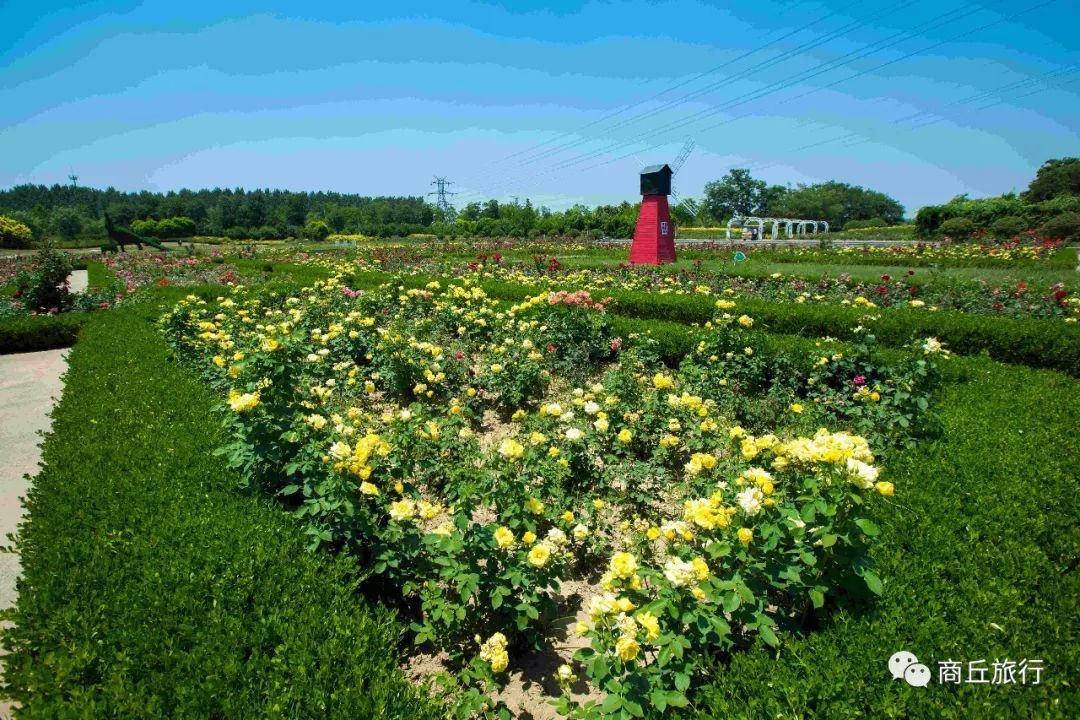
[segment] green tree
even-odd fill
[[[1060,195],[1080,195],[1080,158],[1069,157],[1065,158],[1047,160],[1039,169],[1023,196],[1028,202],[1041,202]]]
[[[330,235],[330,228],[326,222],[316,219],[310,221],[305,225],[304,232],[306,238],[317,241],[323,241]]]
[[[720,180],[707,183],[704,189],[704,207],[711,216],[720,222],[734,215],[752,215],[760,212],[762,199],[767,190],[767,184],[763,181],[752,178],[748,169],[732,169]]]
[[[883,193],[835,181],[809,185],[800,185],[784,193],[772,211],[775,215],[796,218],[828,221],[831,227],[840,228],[852,220],[865,220],[881,218],[891,225],[902,221],[904,209],[897,201]]]
[[[53,211],[51,219],[51,228],[54,233],[66,239],[72,239],[78,235],[82,230],[83,226],[83,219],[79,212],[73,208],[63,207]]]

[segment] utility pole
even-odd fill
[[[72,187],[75,188],[77,187],[78,175],[77,175],[73,173],[68,175]]]
[[[453,183],[444,177],[436,176],[430,184],[436,186],[436,190],[426,195],[436,195],[436,207],[443,215],[444,220],[453,212],[453,208],[449,202],[448,197],[457,194],[446,189]]]

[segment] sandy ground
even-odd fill
[[[40,457],[40,433],[49,429],[51,423],[50,412],[63,389],[61,377],[66,369],[67,349],[0,356],[0,446],[3,450],[0,462],[0,534],[5,538],[1,544],[8,545],[7,535],[15,532],[25,512],[21,500],[31,484],[26,476],[37,474]],[[13,607],[16,597],[16,579],[20,572],[19,558],[15,553],[0,553],[0,608]],[[8,703],[0,702],[0,718],[10,717],[11,709]]]

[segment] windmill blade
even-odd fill
[[[688,138],[685,142],[679,154],[670,166],[674,175],[676,175],[684,164],[696,145],[696,141],[692,138]]]
[[[671,196],[676,200],[675,207],[681,206],[690,216],[692,218],[696,217],[697,211],[696,203],[689,199],[682,199],[672,188]]]

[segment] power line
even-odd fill
[[[859,3],[858,0],[851,4],[756,47],[695,76],[659,92],[643,100],[625,106],[598,119],[585,124],[572,133],[563,133],[558,136],[507,156],[498,162],[503,162],[551,144],[562,137],[577,136],[584,130],[659,98],[667,93],[696,81],[760,51],[774,46],[778,42],[810,28],[843,12]],[[697,92],[676,100],[676,105],[698,96],[704,92],[753,74],[795,55],[804,50],[813,48],[863,23],[866,20],[854,21],[815,40],[787,51],[761,65],[757,65]],[[563,143],[558,147],[527,157],[514,164],[515,168],[523,166],[591,140],[591,138],[579,138],[568,143]],[[631,119],[631,123],[662,110],[670,105],[670,101],[667,105]],[[921,0],[901,0],[897,5],[908,5]],[[627,121],[621,122],[608,130],[624,126]],[[481,175],[474,175],[467,178],[477,178]]]
[[[800,98],[805,96],[836,85],[896,63],[903,60],[980,31],[1053,3],[1057,0],[1045,0],[1044,2],[1033,5],[1012,15],[990,22],[968,31],[953,36],[916,51],[911,52],[889,61],[839,80],[828,85],[817,88],[797,97]],[[748,113],[744,115],[726,120],[699,130],[697,132],[705,132],[751,115]],[[625,155],[585,167],[581,171],[583,172],[626,158]],[[796,98],[788,98],[785,103]],[[752,98],[748,101],[761,98]],[[786,88],[778,88],[778,91]]]
[[[617,148],[644,141],[658,133],[683,127],[724,111],[775,93],[823,73],[840,68],[864,57],[908,39],[918,33],[954,21],[979,9],[976,3],[968,2],[959,7],[941,14],[911,29],[898,32],[880,40],[774,82],[756,91],[752,97],[732,100],[718,107],[703,109],[686,118],[647,131],[628,140],[616,141],[606,146],[568,159],[553,167],[545,176],[580,164],[599,157]],[[820,38],[785,53],[773,60],[779,61],[808,47],[819,45],[852,26],[860,25],[863,21],[855,21],[827,34],[824,39]],[[886,8],[876,11],[874,15],[904,8],[918,0],[903,0]],[[624,159],[629,155],[622,155],[607,161],[588,166],[586,170]],[[965,10],[965,8],[973,8],[956,18],[943,19]],[[664,141],[650,146],[649,151],[668,142]],[[504,182],[513,182],[515,177],[511,176]]]
[[[643,141],[657,133],[689,125],[716,114],[775,93],[823,73],[840,68],[880,50],[898,43],[928,29],[954,21],[979,9],[974,2],[968,2],[959,7],[941,14],[908,30],[897,32],[887,37],[769,84],[755,92],[752,97],[732,100],[716,108],[706,108],[686,118],[653,129],[627,140],[617,141],[607,146],[566,160],[541,175],[547,176],[599,157],[617,148]],[[873,13],[877,15],[913,4],[917,0],[905,0]],[[587,170],[627,158],[630,154],[626,154],[583,168]],[[807,43],[781,56],[797,53],[808,45],[822,44],[823,40],[819,37],[815,42]],[[847,25],[826,35],[831,38],[851,25],[859,25],[859,21]],[[510,175],[502,184],[513,183],[516,178]],[[647,149],[652,150],[667,142],[653,144]],[[948,18],[958,13],[962,13],[959,17]]]
[[[779,56],[692,92],[631,118],[625,119],[604,130],[609,132],[651,117],[671,107],[680,105],[705,93],[759,72],[801,52],[818,46],[859,25],[865,21],[852,21],[841,27],[800,46],[784,52]],[[767,42],[669,89],[630,107],[639,106],[657,98],[669,91],[683,86],[714,73],[732,64],[773,46],[777,43],[827,20],[860,3],[854,2],[841,9],[833,12],[807,25],[795,29],[774,40]],[[537,160],[590,141],[590,138],[578,139],[523,160],[527,162]],[[900,5],[909,5],[921,0],[904,0]],[[597,121],[585,126],[579,130],[595,125]]]
[[[579,127],[576,131],[562,134],[556,137],[508,155],[503,160],[508,160],[518,156],[530,153],[535,150],[555,142],[558,138],[579,133],[584,130],[594,126],[634,108],[656,99],[667,93],[687,85],[716,72],[738,61],[754,54],[836,15],[843,10],[839,10],[828,14],[809,24],[795,29],[781,36],[743,53],[734,58],[652,95],[645,99],[622,107],[604,116]],[[778,19],[783,17],[807,2],[798,2],[780,15]],[[845,8],[853,6],[858,3],[854,2]]]
[[[832,60],[821,63],[786,79],[774,82],[749,94],[716,107],[703,109],[687,117],[636,136],[628,142],[637,142],[657,133],[683,128],[731,109],[759,100],[823,74],[843,67],[886,48],[891,47],[920,33],[960,19],[981,9],[976,2],[968,2],[959,7],[941,14],[909,30],[897,33],[862,48],[848,52]],[[597,157],[614,148],[610,147],[570,159],[558,167],[571,167]],[[739,118],[732,118],[720,124],[725,124]],[[957,17],[949,18],[961,11],[965,11]],[[817,88],[803,95],[818,91],[823,88]],[[711,126],[705,129],[713,129],[718,126]]]

